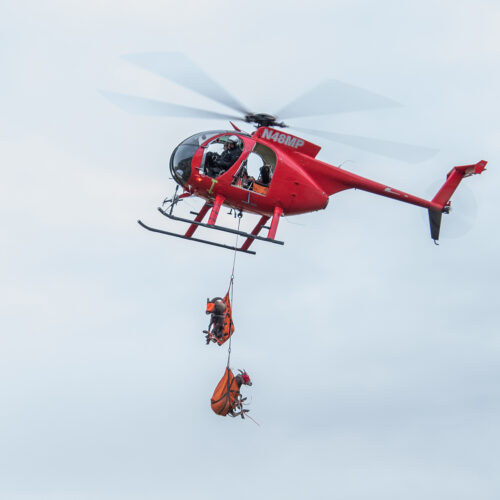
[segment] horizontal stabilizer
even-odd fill
[[[444,209],[450,200],[452,196],[462,179],[471,175],[480,174],[484,171],[487,162],[483,160],[475,164],[454,167],[448,174],[445,182],[434,198],[433,197],[432,202],[439,205]]]

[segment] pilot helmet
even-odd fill
[[[235,145],[235,146],[239,146],[240,140],[239,142],[239,138],[235,135],[231,135],[227,140],[228,143],[231,143]]]

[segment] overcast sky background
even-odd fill
[[[3,226],[0,236],[0,498],[9,500],[186,499],[221,497],[296,499],[497,499],[500,495],[499,313],[499,169],[500,7],[496,1],[255,1],[244,3],[221,1],[3,1],[0,5],[0,198]],[[138,217],[155,226],[172,227],[155,209],[174,188],[167,165],[174,146],[196,131],[229,128],[221,121],[141,117],[127,114],[102,98],[100,88],[225,112],[225,108],[125,62],[121,55],[143,51],[182,51],[255,112],[273,112],[326,78],[335,78],[393,98],[405,106],[396,109],[353,113],[294,122],[302,126],[419,144],[440,149],[436,157],[415,166],[315,139],[323,148],[318,158],[419,196],[432,196],[452,167],[488,159],[488,171],[462,182],[451,215],[443,217],[441,246],[432,244],[425,210],[358,191],[346,191],[333,197],[326,211],[281,221],[278,234],[285,247],[255,243],[256,256],[238,255],[236,263],[232,367],[248,369],[254,385],[243,390],[251,402],[251,415],[261,424],[215,416],[208,401],[225,368],[227,349],[204,345],[205,299],[226,292],[232,263],[231,252],[148,233],[136,224]],[[187,201],[184,210],[197,208],[200,202]]]

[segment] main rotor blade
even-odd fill
[[[411,163],[418,163],[429,159],[436,154],[438,150],[421,146],[382,140],[373,138],[322,131],[293,127],[295,129],[302,132],[321,137],[346,145],[383,156]]]
[[[181,53],[171,52],[153,52],[149,53],[141,53],[125,55],[123,58],[132,63],[155,74],[159,75],[191,90],[240,112],[246,115],[250,112],[235,98],[194,63],[188,57]]]
[[[101,94],[108,100],[119,107],[131,113],[144,115],[159,116],[185,117],[194,118],[221,119],[228,120],[241,120],[241,117],[185,106],[170,103],[166,102],[107,91],[100,91]]]
[[[380,108],[395,107],[401,106],[399,103],[391,99],[358,87],[335,80],[327,80],[310,91],[305,93],[280,110],[276,114],[280,119],[324,115],[346,112]]]

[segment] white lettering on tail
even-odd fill
[[[273,133],[272,130],[268,129],[265,129],[262,134],[262,138],[267,139],[271,139],[272,133]]]
[[[271,129],[265,129],[262,133],[262,138],[271,140],[279,144],[285,144],[285,145],[296,149],[301,147],[305,144],[304,140],[282,133],[274,131]]]

